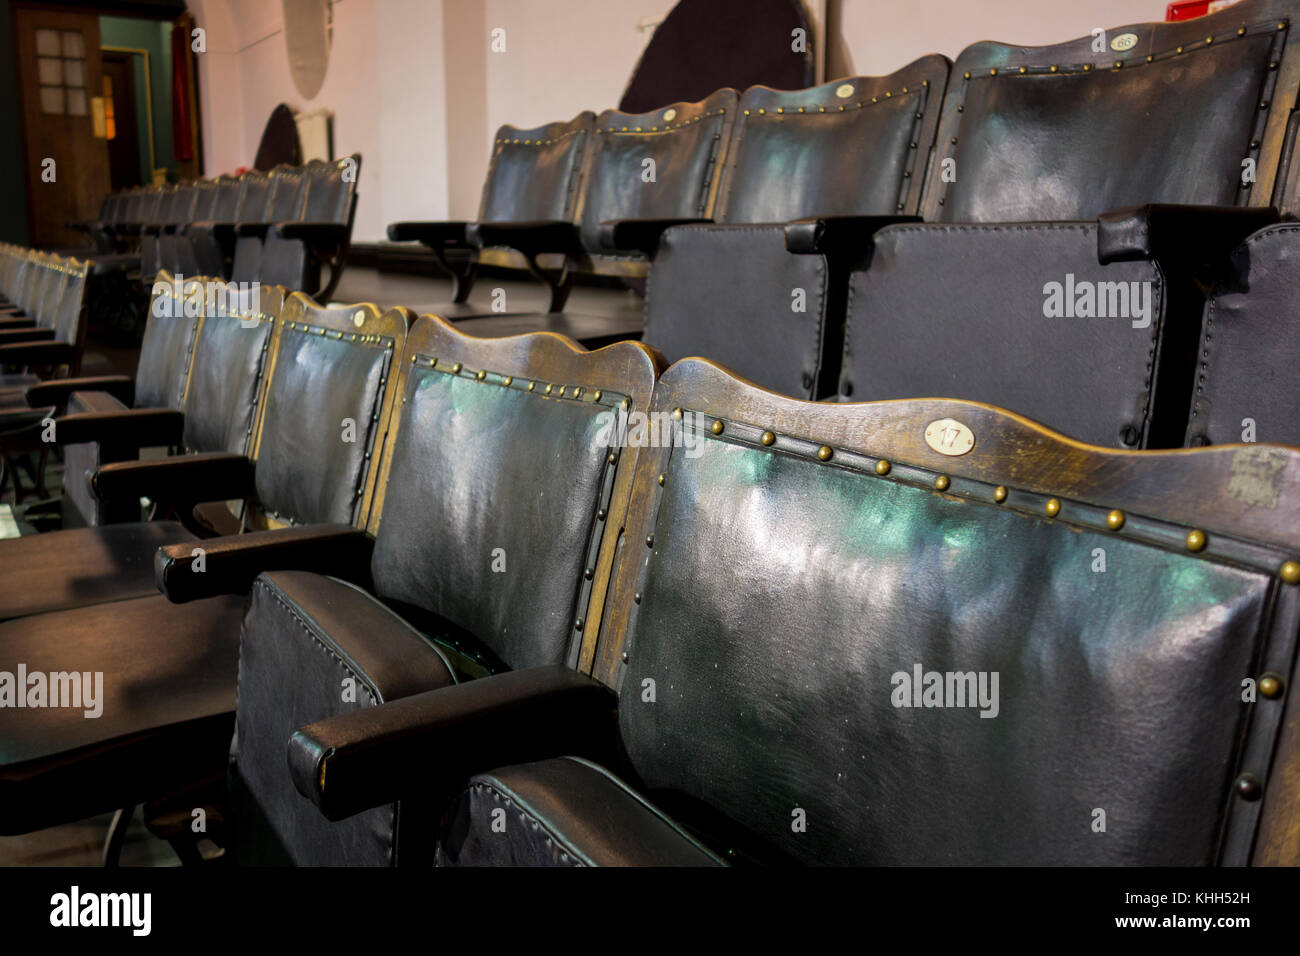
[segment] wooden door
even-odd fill
[[[111,183],[107,140],[95,135],[93,98],[101,96],[102,80],[98,18],[92,15],[21,6],[14,9],[15,34],[22,101],[30,233],[33,246],[48,247],[85,245],[85,236],[64,227],[66,222],[95,218]]]

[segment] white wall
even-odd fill
[[[251,164],[267,116],[282,101],[297,109],[330,108],[334,113],[335,154],[363,153],[355,241],[380,241],[388,221],[416,218],[473,218],[495,130],[506,123],[527,128],[616,105],[651,32],[637,27],[662,20],[676,0],[334,0],[333,44],[326,81],[317,97],[303,102],[290,79],[279,0],[188,0],[197,22],[208,31],[208,52],[199,58],[207,175]],[[887,74],[926,53],[939,52],[953,58],[967,45],[986,38],[1031,46],[1088,35],[1091,30],[1163,18],[1166,0],[1084,0],[1081,4],[1032,0],[911,0],[902,6],[875,0],[812,0],[810,9],[833,33],[826,46],[829,73]],[[505,52],[491,51],[492,30],[505,30]]]
[[[445,140],[446,91],[441,59],[442,39],[442,0],[333,0],[333,43],[325,82],[316,97],[305,101],[292,82],[286,53],[281,4],[272,0],[189,0],[198,25],[207,31],[207,54],[198,57],[202,90],[206,172],[210,176],[252,163],[266,119],[281,101],[298,111],[324,107],[332,110],[335,156],[362,153],[355,242],[382,240],[386,223],[399,218],[444,218],[448,215]]]

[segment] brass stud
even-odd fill
[[[1184,49],[1182,46],[1178,46],[1177,48],[1176,46],[1176,53],[1179,54],[1183,53]]]
[[[1280,569],[1279,574],[1283,582],[1289,585],[1295,585],[1300,584],[1300,561],[1291,560],[1284,562]]]
[[[831,460],[834,454],[833,449],[829,446],[824,445],[818,448],[817,455],[818,459],[823,462]]]
[[[593,401],[598,402],[602,399],[602,391],[598,389],[594,393],[593,397]]]
[[[548,384],[545,389],[545,394],[550,395],[553,391],[553,384]]]
[[[594,576],[594,569],[590,567],[584,568],[584,578],[587,580],[592,580]]]
[[[574,398],[581,398],[583,391],[582,387],[576,387],[573,394]]]
[[[1059,67],[1057,65],[1053,65],[1049,68],[1051,73],[1056,73],[1059,71]]]
[[[1116,69],[1120,69],[1123,65],[1123,61],[1116,60],[1114,65]]]
[[[597,510],[597,519],[601,521],[605,520],[607,516],[606,510],[602,508]]]
[[[1054,517],[1059,514],[1061,507],[1061,502],[1056,498],[1051,498],[1046,503],[1045,508],[1046,514],[1050,517]]]
[[[1270,699],[1276,699],[1281,696],[1283,688],[1282,680],[1277,676],[1271,673],[1262,675],[1259,680],[1257,685],[1260,693],[1263,697]]]
[[[476,380],[481,381],[485,380],[486,376],[486,370],[479,370],[476,374]]]
[[[562,398],[565,397],[566,391],[567,386],[561,386],[560,391],[559,389],[558,397]]]
[[[1147,55],[1146,60],[1147,63],[1150,63],[1154,61],[1154,55]]]
[[[673,410],[672,416],[674,420],[681,420],[683,415],[683,411],[679,406]]]
[[[1207,539],[1205,532],[1198,529],[1193,529],[1186,534],[1185,545],[1190,552],[1200,552],[1206,547]]]
[[[666,474],[662,473],[657,477],[658,485],[662,486],[665,484],[666,478]]]
[[[1019,73],[1022,74],[1026,74],[1027,72],[1027,67],[1021,66],[1019,69]]]
[[[574,629],[578,631],[582,631],[583,627],[583,619],[579,618],[575,620]]]
[[[991,68],[989,72],[991,76],[996,76],[998,72],[996,68]]]
[[[1246,33],[1246,28],[1242,27],[1237,30],[1237,36],[1244,36]]]
[[[1005,486],[997,486],[994,491],[994,500],[998,503],[1003,503],[1007,499],[1008,491]]]
[[[655,535],[651,534],[646,537],[646,544],[648,548],[653,548],[654,544],[654,536]]]
[[[625,410],[630,409],[630,398],[624,398],[620,401],[620,407]]]
[[[876,473],[881,476],[885,476],[889,474],[891,470],[891,465],[889,461],[882,459],[876,462],[875,469]]]
[[[453,365],[452,369],[453,373],[458,374],[462,371],[463,366],[462,363],[458,362]]]
[[[969,72],[965,72],[964,75],[964,79],[969,80],[971,77],[971,73]]]
[[[1083,67],[1084,72],[1090,72],[1092,69],[1092,64],[1084,64]]]
[[[508,386],[512,385],[513,381],[513,377],[508,375],[503,379],[503,385],[508,387]]]
[[[1247,773],[1241,775],[1234,784],[1235,791],[1242,799],[1253,802],[1259,799],[1262,794],[1262,786],[1256,777]]]
[[[527,391],[531,392],[535,390],[536,382],[530,381],[527,387]]]
[[[1121,529],[1124,525],[1126,520],[1126,516],[1122,510],[1111,510],[1107,516],[1107,526],[1110,530],[1117,531]]]
[[[720,420],[715,420],[711,426],[711,430],[714,435],[719,435],[723,433],[725,427],[723,422]]]
[[[1286,22],[1279,22],[1277,26],[1277,30],[1281,31],[1286,28]]]
[[[634,603],[640,605],[642,597],[640,592],[634,592]]]
[[[950,485],[950,478],[944,474],[936,477],[934,483],[934,487],[939,491],[946,491]]]
[[[614,465],[617,461],[617,455],[612,452],[607,456],[607,462]]]
[[[774,444],[776,437],[774,433],[770,431],[764,431],[760,437],[761,444],[765,446],[770,446]]]

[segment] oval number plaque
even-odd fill
[[[973,432],[965,425],[953,419],[948,418],[934,421],[927,426],[924,434],[927,444],[935,451],[948,456],[960,456],[966,454],[974,447],[975,439]]]

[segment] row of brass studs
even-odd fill
[[[1036,75],[1061,73],[1063,69],[1058,64],[1049,67],[1021,66],[1014,69],[1018,75],[1032,74]],[[1144,59],[1147,64],[1183,54],[1187,49],[1183,44],[1172,49],[1146,55]],[[1095,64],[1085,63],[1078,66],[1067,65],[1063,72],[1092,72]],[[1204,46],[1212,45],[1217,40],[1232,40],[1234,35],[1224,33],[1217,38],[1213,35],[1205,37]],[[1245,37],[1248,33],[1247,28],[1242,27],[1235,31],[1235,38]],[[997,77],[1002,71],[997,68],[989,68],[987,75]],[[1136,61],[1115,60],[1114,69],[1122,69],[1126,62]],[[1284,31],[1287,27],[1287,21],[1276,23],[1276,31]],[[970,81],[973,77],[972,72],[968,71],[963,73],[963,79]],[[1272,61],[1269,68],[1275,70],[1279,64]],[[1198,44],[1191,49],[1204,48]]]
[[[505,137],[499,137],[495,139],[495,145],[501,145],[507,144],[514,145],[545,146],[554,144],[576,135],[582,134],[586,131],[580,128],[550,139],[524,139]]]
[[[543,397],[566,398],[573,400],[586,400],[600,405],[606,393],[600,389],[592,389],[588,387],[564,384],[546,383],[539,380],[520,380],[519,390],[535,393],[539,386],[545,386],[540,393]],[[477,381],[509,388],[514,387],[516,380],[512,375],[502,375],[483,369],[475,371],[467,370],[461,362],[439,368],[439,358],[430,356],[421,363],[426,367],[443,371],[459,376],[463,373]],[[618,404],[625,410],[630,408],[630,399],[624,396]],[[421,364],[419,356],[411,355],[411,365],[416,366]]]
[[[1300,560],[1286,560],[1277,571],[1280,580],[1289,585],[1300,585]],[[1190,529],[1184,538],[1184,546],[1189,552],[1198,553],[1205,549],[1209,541],[1207,533],[1200,529]],[[1106,515],[1106,529],[1117,532],[1123,529],[1127,522],[1127,516],[1123,510],[1113,509]],[[1058,497],[1051,497],[1044,503],[1044,512],[1048,518],[1057,518],[1061,512],[1062,502]],[[888,459],[876,459],[874,467],[876,474],[882,477],[890,475],[893,469],[892,464]],[[820,445],[814,454],[817,460],[824,463],[834,459],[834,449],[827,445]],[[934,477],[933,486],[938,492],[948,492],[951,486],[950,476],[941,474]],[[992,497],[995,503],[1002,504],[1008,500],[1009,492],[1007,486],[999,485],[994,489]],[[771,447],[776,443],[777,434],[770,430],[764,430],[758,438],[762,447]],[[721,436],[725,431],[725,423],[720,419],[715,419],[708,430],[715,436]],[[679,407],[673,410],[673,419],[680,421],[684,411]],[[658,479],[660,486],[664,483],[665,477],[662,473]],[[647,545],[651,545],[652,536],[647,541]]]
[[[677,124],[666,124],[662,126],[652,126],[648,128],[638,126],[630,128],[626,126],[619,127],[597,128],[597,134],[607,134],[621,132],[666,132],[687,127],[702,120],[715,116],[723,116],[726,112],[726,108],[719,108],[718,110],[706,112]]]
[[[368,345],[382,345],[387,350],[393,349],[394,343],[390,337],[377,334],[368,334],[346,333],[336,330],[330,330],[323,327],[313,326],[307,323],[290,322],[286,324],[290,330],[306,332],[308,334],[317,334],[323,337],[331,337],[340,341],[346,339],[351,342]]]
[[[826,106],[820,106],[816,108],[816,113],[841,112],[851,108],[862,108],[891,98],[895,95],[893,91],[887,91],[882,95],[872,96],[869,101],[864,100],[855,103],[841,104],[829,110]],[[752,112],[762,116],[768,113],[781,114],[788,112],[801,114],[813,111],[811,107],[797,106],[799,107],[778,107],[771,109],[765,107],[754,110],[748,109],[744,110],[744,115],[749,116]],[[903,86],[898,95],[904,95],[913,92],[911,86]],[[923,89],[929,86],[928,80],[922,80],[920,85]]]

